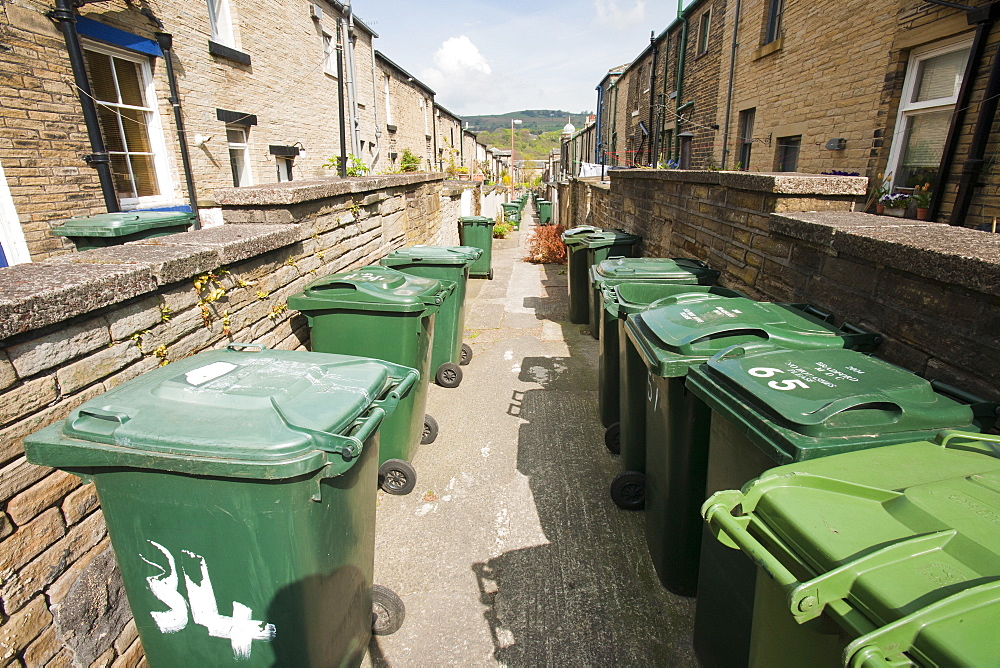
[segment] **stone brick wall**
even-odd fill
[[[309,339],[304,316],[286,309],[287,298],[321,275],[375,262],[392,249],[416,243],[458,244],[457,221],[462,191],[471,187],[477,198],[483,195],[471,184],[443,185],[440,175],[413,174],[387,177],[295,182],[259,188],[223,190],[215,193],[228,225],[115,247],[63,255],[48,261],[0,269],[0,613],[0,665],[71,665],[134,666],[143,655],[115,567],[103,518],[92,485],[82,485],[77,477],[25,462],[22,438],[66,416],[72,408],[162,363],[233,342],[257,341],[274,348],[301,349]],[[215,300],[210,295],[216,287],[225,293]]]
[[[420,169],[425,170],[437,169],[433,164],[435,148],[434,138],[433,95],[407,73],[382,56],[378,54],[379,86],[383,92],[380,102],[384,107],[379,110],[380,120],[397,128],[393,131],[388,131],[382,138],[388,152],[397,154],[385,167],[389,169],[399,169],[401,158],[405,148],[422,160]],[[384,87],[386,77],[389,81],[390,114],[384,113],[385,100]]]
[[[435,163],[435,170],[446,172],[453,177],[457,174],[457,170],[462,167],[462,148],[461,143],[463,130],[461,119],[435,104],[434,110],[435,116],[435,127],[437,134],[437,157]]]
[[[857,213],[867,183],[863,177],[825,177],[812,175],[664,170],[612,170],[609,186],[588,178],[560,184],[560,217],[566,227],[584,224],[623,229],[643,236],[641,254],[652,257],[695,256],[723,272],[721,283],[759,299],[811,303],[843,320],[881,334],[886,338],[877,355],[927,377],[940,379],[993,400],[1000,400],[1000,357],[996,353],[1000,328],[1000,246],[995,235],[933,223]]]

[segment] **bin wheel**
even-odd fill
[[[643,510],[645,502],[645,474],[633,471],[627,471],[616,476],[611,484],[610,491],[612,499],[619,508],[626,510]]]
[[[406,495],[414,489],[416,482],[416,473],[414,468],[409,462],[399,459],[389,459],[380,465],[378,480],[380,488],[390,495]]]
[[[447,388],[454,388],[459,386],[462,380],[463,373],[459,366],[450,362],[446,362],[439,367],[435,376],[435,380],[438,385]]]
[[[423,430],[420,442],[422,444],[428,444],[432,443],[436,440],[438,433],[438,425],[436,421],[432,416],[425,414],[424,421]]]
[[[491,267],[488,272],[487,277],[488,280],[493,280],[494,276],[494,271],[492,267]]]
[[[613,455],[620,455],[620,422],[615,422],[606,429],[604,436],[604,441],[607,448]]]
[[[377,635],[389,635],[397,631],[402,625],[405,618],[405,607],[403,602],[395,592],[383,586],[375,584],[372,588],[372,634]]]
[[[468,365],[471,361],[473,357],[473,352],[472,347],[465,343],[462,343],[461,350],[461,355],[459,364],[463,366]]]

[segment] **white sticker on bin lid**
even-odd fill
[[[189,384],[197,386],[215,379],[238,367],[234,364],[220,361],[201,367],[192,370],[185,373],[185,378]]]

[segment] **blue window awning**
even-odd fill
[[[81,35],[133,51],[156,57],[162,57],[162,52],[156,42],[147,38],[141,37],[107,25],[95,20],[81,16],[77,18],[77,31]]]

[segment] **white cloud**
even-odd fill
[[[491,105],[503,101],[502,84],[498,79],[507,79],[507,77],[497,77],[488,61],[473,42],[466,35],[446,39],[433,56],[434,67],[423,70],[420,74],[420,79],[437,93],[436,99],[450,109],[459,113],[470,106],[482,108],[486,105]]]
[[[618,0],[594,0],[594,6],[596,13],[596,21],[601,25],[606,25],[617,30],[627,29],[644,21],[646,17],[646,0],[635,0],[634,6],[622,8]],[[632,3],[624,2],[626,6]]]

